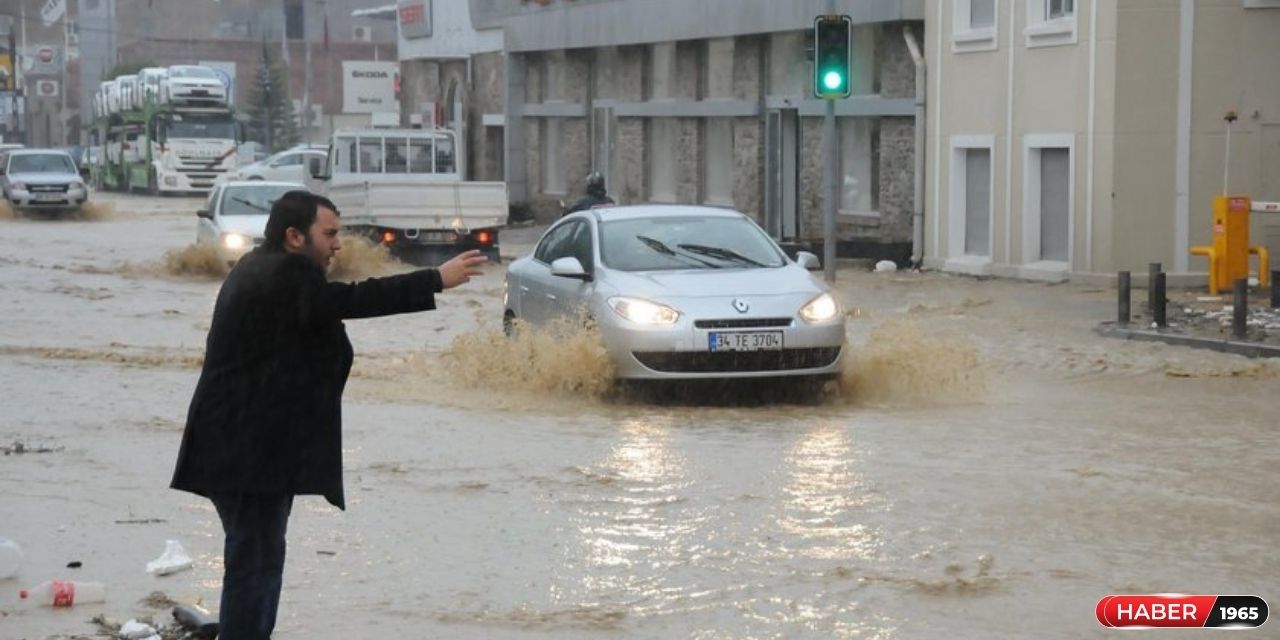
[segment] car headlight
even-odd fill
[[[679,311],[668,306],[640,299],[623,297],[613,297],[608,300],[610,307],[622,317],[638,324],[649,325],[670,325],[675,323],[680,315]]]
[[[223,246],[228,249],[236,250],[244,248],[249,244],[249,239],[244,235],[236,233],[228,233],[223,235],[222,240]]]
[[[822,293],[805,304],[800,310],[799,314],[804,321],[811,323],[823,322],[829,320],[837,315],[839,311],[839,305],[831,295],[827,293]]]
[[[10,186],[14,190],[25,191],[27,188],[25,183],[19,182],[12,182]]]

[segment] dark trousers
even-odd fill
[[[286,529],[293,501],[293,495],[275,494],[235,494],[211,496],[221,520],[225,534],[224,561],[225,568],[219,615],[219,640],[268,640],[275,626],[286,550]]]

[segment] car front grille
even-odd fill
[[[695,321],[695,327],[701,329],[749,328],[772,327],[787,327],[792,325],[792,318],[733,318],[731,319],[722,319],[700,320]]]
[[[840,355],[841,347],[818,347],[749,352],[633,352],[633,356],[643,365],[655,371],[670,373],[710,373],[784,371],[818,368],[832,364]]]
[[[27,186],[30,193],[66,193],[68,190],[68,184],[31,184]]]

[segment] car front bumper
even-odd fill
[[[845,324],[838,320],[823,324],[809,324],[797,318],[784,326],[753,326],[749,323],[735,327],[698,326],[698,322],[684,317],[669,327],[641,326],[619,317],[610,310],[611,317],[600,325],[606,348],[615,364],[617,377],[627,379],[704,379],[821,376],[840,373],[846,352]],[[713,351],[710,346],[711,334],[718,332],[775,332],[781,336],[781,348],[755,351]]]

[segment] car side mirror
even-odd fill
[[[210,211],[206,209],[199,209],[196,213],[198,217],[208,219],[212,219],[212,215]]]
[[[318,158],[310,158],[308,161],[310,175],[315,179],[326,180],[330,177],[324,174],[324,166],[322,160]]]
[[[551,275],[579,280],[586,282],[591,280],[591,275],[586,272],[583,266],[577,258],[569,256],[557,259],[551,263]]]
[[[822,268],[820,259],[814,254],[806,251],[798,251],[796,255],[796,262],[803,268],[810,271],[820,270]]]

